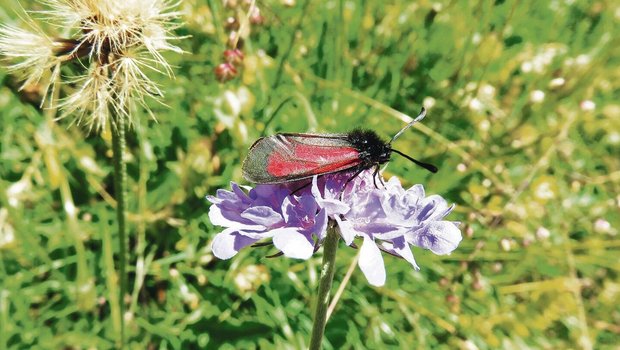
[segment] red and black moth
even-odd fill
[[[345,134],[280,133],[258,139],[251,147],[242,167],[243,175],[246,180],[260,184],[272,184],[296,181],[306,179],[314,176],[346,171],[356,171],[351,179],[357,176],[361,171],[375,167],[378,173],[379,166],[389,161],[393,151],[433,173],[438,170],[435,166],[417,160],[395,149],[391,145],[404,131],[425,117],[427,111],[423,108],[415,119],[402,129],[386,144],[374,131],[358,129]]]

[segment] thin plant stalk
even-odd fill
[[[321,274],[319,282],[312,333],[309,348],[311,350],[316,350],[320,349],[327,319],[327,313],[331,288],[335,271],[335,262],[337,249],[340,235],[337,226],[330,224],[327,230],[327,234],[323,246],[323,257]]]
[[[355,269],[358,264],[360,257],[360,253],[358,249],[357,254],[350,264],[348,269],[335,294],[331,301],[327,311],[327,322],[329,320],[348,283]]]
[[[114,185],[117,204],[116,208],[119,245],[119,274],[120,296],[121,332],[121,347],[123,346],[125,338],[124,316],[125,310],[124,297],[127,291],[127,278],[126,274],[127,258],[127,241],[126,226],[127,214],[126,210],[127,204],[127,169],[124,157],[126,142],[125,138],[127,123],[125,115],[114,110],[114,108],[109,108],[112,115],[112,125],[111,129],[112,137],[112,144],[114,168]]]

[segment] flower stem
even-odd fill
[[[120,314],[121,334],[120,339],[122,348],[125,338],[124,329],[124,318],[125,308],[124,297],[126,293],[127,284],[126,267],[127,241],[126,228],[126,204],[127,198],[126,194],[127,188],[127,168],[123,155],[125,151],[126,143],[125,137],[126,129],[126,123],[125,116],[120,113],[111,111],[112,115],[112,139],[114,170],[114,179],[115,195],[117,203],[116,207],[119,245],[119,264],[120,304]]]
[[[328,225],[327,234],[323,246],[323,256],[322,269],[318,289],[318,294],[316,303],[314,320],[309,350],[317,350],[321,348],[321,344],[324,333],[327,317],[326,318],[329,302],[329,296],[335,270],[335,263],[336,253],[340,236],[338,230],[337,226]]]

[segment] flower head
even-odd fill
[[[422,185],[417,185],[405,190],[395,176],[382,186],[376,189],[372,171],[365,171],[350,181],[352,173],[335,173],[313,178],[311,184],[301,188],[305,184],[260,185],[246,193],[237,184],[232,183],[232,191],[219,190],[215,197],[207,197],[213,203],[209,215],[213,224],[227,227],[215,237],[212,246],[215,256],[225,259],[231,258],[242,248],[263,239],[271,238],[273,243],[285,256],[306,259],[310,257],[325,236],[328,220],[333,220],[337,225],[344,242],[352,246],[356,237],[362,240],[359,264],[360,268],[370,283],[378,286],[384,284],[386,275],[381,251],[401,257],[410,263],[415,269],[419,269],[411,251],[411,245],[431,250],[436,254],[447,254],[455,250],[462,238],[457,222],[443,220],[453,209],[438,195],[426,196]]]
[[[213,224],[226,227],[224,231],[217,235],[212,244],[214,253],[218,258],[227,259],[235,255],[241,248],[266,238],[271,238],[275,247],[288,257],[306,259],[310,257],[314,251],[315,242],[321,241],[326,230],[327,220],[326,211],[320,208],[312,195],[291,196],[291,190],[283,186],[271,185],[260,185],[246,193],[237,184],[231,183],[232,191],[218,190],[216,196],[206,197],[213,204],[209,211],[209,217]]]
[[[129,112],[136,103],[145,107],[144,96],[160,97],[162,93],[145,72],[154,71],[171,75],[171,68],[162,55],[162,51],[182,52],[180,48],[169,43],[175,39],[171,32],[175,27],[173,20],[180,14],[171,10],[171,4],[166,0],[111,0],[105,1],[83,0],[41,0],[47,9],[34,12],[39,18],[73,35],[67,38],[60,38],[44,33],[31,18],[27,18],[30,30],[25,30],[9,25],[0,26],[0,53],[10,60],[9,69],[23,75],[24,87],[41,81],[46,89],[59,78],[61,64],[78,58],[86,68],[84,74],[73,78],[69,81],[77,86],[60,105],[64,110],[62,117],[76,113],[79,121],[97,129],[105,128],[112,112],[129,117]]]

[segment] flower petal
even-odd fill
[[[230,212],[228,213],[231,218],[227,218],[222,211],[217,205],[211,205],[208,215],[211,222],[214,225],[226,227],[232,227],[238,229],[256,230],[260,231],[265,229],[265,227],[261,225],[253,225],[242,223],[239,220],[241,218],[238,213]],[[235,215],[239,219],[235,220]]]
[[[236,195],[238,199],[239,200],[245,204],[250,204],[252,201],[250,197],[243,191],[239,185],[233,182],[231,182],[231,188]]]
[[[250,237],[246,235],[243,234],[243,232],[239,232],[239,234],[235,235],[234,248],[234,249],[238,251],[243,248],[252,244],[263,238],[264,237],[256,238]]]
[[[267,206],[258,206],[254,207],[251,207],[242,212],[240,216],[251,221],[263,226],[267,227],[271,227],[283,221],[282,216],[271,208]]]
[[[322,198],[322,196],[319,190],[318,185],[318,176],[314,175],[312,179],[311,192],[312,195],[316,198]]]
[[[233,230],[228,229],[216,235],[212,242],[211,247],[213,253],[217,258],[222,259],[229,259],[236,255],[239,249],[235,249],[235,240],[236,236]]]
[[[295,206],[292,201],[292,196],[288,196],[290,197],[285,197],[281,205],[281,211],[285,221],[287,223],[291,222],[291,219],[295,217]]]
[[[407,195],[410,195],[419,198],[424,198],[425,196],[425,191],[422,185],[420,184],[416,184],[407,190]]]
[[[336,216],[335,219],[339,227],[339,230],[342,237],[346,245],[349,246],[351,245],[354,239],[358,233],[354,228],[350,221],[344,221],[339,218],[339,216]]]
[[[307,259],[311,257],[314,251],[314,246],[308,239],[295,228],[287,227],[277,229],[270,231],[273,235],[273,243],[276,248],[283,252],[286,257],[301,259]]]
[[[257,231],[249,230],[239,230],[238,233],[239,234],[250,239],[257,240],[261,240],[267,238],[271,238],[272,236],[272,231],[274,230],[261,230]]]
[[[420,205],[422,209],[417,213],[418,220],[422,221],[431,220],[440,220],[444,217],[451,212],[454,206],[448,206],[447,202],[441,196],[437,195],[432,195],[421,200]]]
[[[311,190],[311,192],[320,207],[327,209],[327,215],[331,217],[335,217],[339,215],[347,213],[350,209],[349,205],[346,204],[340,200],[335,198],[329,198],[329,192],[328,188],[324,188],[325,195],[321,195],[317,182],[317,176],[314,175]],[[331,183],[326,180],[326,183]]]
[[[441,221],[437,222],[431,222],[429,225],[418,231],[414,234],[411,243],[422,248],[430,249],[433,253],[441,255],[451,253],[458,245],[462,239],[461,233],[456,224],[449,221]]]
[[[364,236],[364,240],[360,252],[359,266],[370,284],[374,286],[382,286],[385,284],[386,274],[383,260],[379,249],[373,240],[367,236]]]
[[[409,245],[405,244],[404,246],[399,248],[400,247],[394,246],[393,248],[394,252],[399,255],[412,265],[415,270],[420,270],[420,267],[418,266],[412,253]]]
[[[313,196],[309,195],[304,195],[298,198],[298,205],[302,212],[307,213],[316,213],[318,208],[317,201]]]
[[[325,236],[328,222],[328,218],[327,213],[325,209],[321,209],[316,215],[315,217],[314,232],[313,232],[321,241]]]

